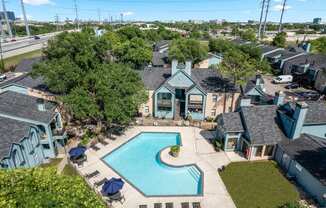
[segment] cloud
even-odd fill
[[[125,16],[129,16],[134,15],[134,12],[128,11],[124,12],[122,12],[122,15]]]
[[[36,6],[43,5],[47,5],[51,4],[49,5],[54,5],[54,2],[53,2],[49,0],[23,0],[23,2],[27,4]]]
[[[273,9],[275,11],[281,11],[283,7],[283,5],[282,4],[278,4],[274,6]],[[292,7],[288,5],[286,5],[284,9],[287,10],[291,9]]]

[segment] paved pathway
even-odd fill
[[[101,158],[122,144],[126,142],[134,136],[141,132],[151,132],[155,131],[160,132],[178,132],[181,134],[182,144],[180,155],[177,159],[173,158],[168,154],[168,150],[162,151],[161,158],[164,162],[175,165],[182,165],[194,163],[204,172],[204,192],[203,196],[187,197],[145,197],[134,188],[130,184],[126,183],[122,191],[126,199],[126,201],[122,204],[118,203],[114,203],[112,207],[137,208],[142,204],[147,204],[149,208],[152,208],[154,203],[160,203],[173,202],[175,208],[181,208],[181,202],[200,202],[203,208],[215,208],[219,207],[228,208],[236,208],[220,177],[217,172],[217,169],[223,165],[227,165],[230,161],[229,157],[223,152],[216,152],[210,143],[205,140],[200,133],[202,129],[191,127],[141,127],[133,127],[127,130],[124,134],[113,141],[109,140],[109,145],[105,146],[97,144],[100,150],[96,152],[92,150],[88,150],[86,152],[88,160],[83,166],[77,169],[83,174],[85,174],[97,170],[101,173],[97,178],[90,179],[89,183],[92,184],[96,181],[100,180],[105,177],[109,178],[114,177],[119,177],[117,173],[116,173],[100,160]]]

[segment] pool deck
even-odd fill
[[[84,175],[91,172],[98,170],[100,175],[87,181],[91,184],[104,178],[119,177],[119,175],[106,165],[101,159],[103,157],[141,132],[179,132],[181,135],[182,145],[179,157],[175,158],[171,157],[167,148],[161,152],[161,158],[163,162],[176,166],[180,166],[190,164],[195,164],[204,172],[204,185],[203,196],[191,196],[169,197],[146,197],[131,185],[126,182],[123,188],[122,192],[126,200],[122,203],[116,202],[111,205],[116,208],[137,208],[141,205],[146,205],[150,208],[152,208],[154,203],[161,203],[174,202],[174,208],[181,208],[181,202],[200,202],[203,208],[213,208],[217,207],[230,208],[236,208],[222,180],[218,174],[217,169],[223,165],[229,164],[233,158],[239,159],[238,158],[223,152],[216,152],[213,147],[202,135],[201,129],[193,127],[167,127],[139,126],[129,128],[126,132],[115,140],[109,140],[109,144],[105,146],[101,144],[96,145],[101,149],[97,151],[91,150],[87,150],[86,153],[88,160],[82,167],[78,167],[79,172]],[[171,184],[171,188],[173,188],[173,184]],[[97,189],[99,192],[100,188]]]

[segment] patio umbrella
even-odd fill
[[[111,179],[105,182],[103,186],[101,191],[103,195],[112,195],[120,191],[122,188],[124,184],[124,183],[121,178],[117,179],[118,178],[111,178]]]
[[[81,156],[85,153],[86,149],[86,147],[80,146],[78,147],[72,148],[69,152],[70,157],[72,158],[76,158]]]

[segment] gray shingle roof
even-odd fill
[[[19,143],[24,137],[28,135],[29,130],[32,125],[32,124],[7,118],[0,117],[0,160],[4,157],[8,155],[12,143]]]
[[[317,179],[324,185],[326,185],[326,140],[321,138],[306,134],[302,134],[299,139],[291,140],[285,140],[280,143],[281,148],[293,159],[297,161],[301,165],[308,171]]]
[[[289,60],[285,62],[284,66],[284,70],[288,72],[290,72],[290,69],[292,65],[299,65],[310,64],[311,67],[318,68],[326,68],[326,55],[318,54],[304,54],[306,55],[299,56]]]
[[[308,104],[308,110],[305,121],[305,124],[311,124],[322,123],[326,123],[326,102],[322,101],[309,101],[305,102]]]
[[[156,43],[155,43],[154,47],[154,51],[159,51],[160,49],[168,47],[168,46],[170,42],[169,40],[163,40],[158,42]]]
[[[242,132],[244,131],[241,119],[240,114],[239,112],[232,112],[230,113],[224,113],[221,115],[222,121],[221,125],[225,132]]]
[[[270,52],[279,48],[276,47],[267,45],[262,45],[258,47],[260,48],[262,53],[265,53]]]
[[[276,115],[277,105],[263,105],[259,106],[242,107],[241,109],[242,117],[245,123],[245,128],[249,135],[250,140],[252,144],[275,144],[285,138],[285,137],[281,129],[279,128]]]
[[[293,52],[286,50],[279,50],[277,51],[276,51],[266,55],[266,57],[271,58],[275,57],[276,56],[281,55],[281,58],[279,59],[285,59],[293,57],[298,55],[301,54],[303,55],[305,53],[299,52]]]
[[[152,62],[153,66],[162,66],[167,63],[168,56],[167,53],[165,53],[155,52],[157,51],[153,52]]]
[[[38,98],[19,93],[14,92],[10,91],[7,91],[0,94],[0,113],[3,114],[27,119],[44,123],[49,123],[52,119],[55,113],[56,105],[55,103],[47,101],[44,101],[46,110],[44,111],[39,111],[37,106]]]
[[[234,86],[230,81],[224,78],[220,75],[213,69],[191,69],[191,77],[196,84],[200,86],[205,92],[223,92],[225,87],[228,92],[233,91],[239,91],[239,89]],[[143,70],[139,72],[140,76],[142,79],[146,88],[150,90],[155,90],[161,86],[167,79],[171,77],[171,68],[150,67]]]

